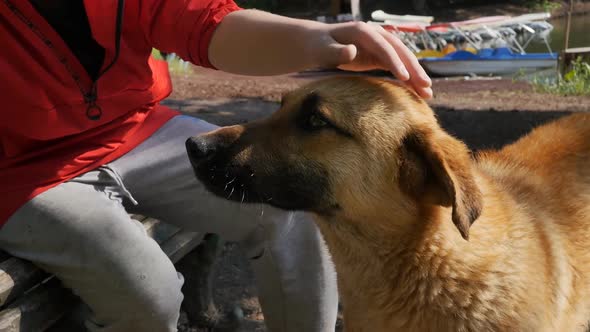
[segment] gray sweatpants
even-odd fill
[[[33,262],[59,278],[88,304],[94,314],[86,323],[90,331],[113,332],[145,331],[162,332],[175,331],[183,296],[181,292],[182,278],[162,250],[127,213],[137,213],[201,233],[217,233],[227,240],[240,242],[250,258],[263,252],[261,257],[250,262],[255,273],[266,324],[271,331],[333,331],[336,319],[337,297],[333,267],[318,231],[303,212],[289,213],[262,205],[244,205],[219,198],[208,193],[195,177],[184,148],[187,137],[217,128],[211,124],[188,116],[177,116],[135,149],[113,162],[49,190],[33,199],[19,209],[0,230],[0,247],[11,254]]]

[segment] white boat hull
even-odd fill
[[[516,60],[513,59],[509,60],[463,60],[441,61],[421,61],[422,66],[432,74],[444,76],[469,75],[503,75],[514,74],[520,72],[529,72],[541,69],[556,68],[557,64],[557,59],[536,59]]]

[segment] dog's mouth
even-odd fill
[[[195,175],[199,181],[203,183],[207,190],[218,196],[232,201],[236,201],[242,203],[262,203],[266,201],[270,201],[270,198],[253,190],[253,183],[255,174],[246,166],[233,166],[229,164],[217,162],[208,158],[204,159],[194,159],[189,156]]]
[[[264,172],[257,171],[254,167],[246,164],[237,164],[222,153],[217,153],[204,157],[191,155],[191,150],[187,149],[190,161],[197,179],[202,182],[207,190],[220,197],[240,203],[264,203],[285,210],[296,210],[309,211],[321,214],[330,214],[339,208],[338,204],[332,203],[327,203],[330,195],[326,194],[328,186],[327,177],[319,172],[317,168],[309,168],[305,169],[283,165],[279,162],[269,163]]]

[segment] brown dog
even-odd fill
[[[187,141],[187,148],[197,176],[214,193],[238,201],[267,203],[283,209],[298,209],[312,212],[334,258],[344,309],[344,322],[346,331],[585,331],[590,317],[590,114],[577,114],[538,128],[525,137],[499,151],[480,153],[473,159],[465,145],[442,130],[430,108],[409,90],[384,80],[361,78],[334,78],[312,83],[289,94],[283,100],[281,109],[268,119],[243,126],[226,127]]]

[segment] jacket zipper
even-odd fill
[[[87,105],[85,113],[88,119],[95,121],[99,120],[102,116],[103,112],[101,107],[97,102],[98,96],[97,83],[100,77],[110,70],[117,60],[119,55],[121,34],[122,30],[122,24],[125,0],[118,0],[116,21],[115,38],[115,53],[113,59],[97,76],[92,82],[90,89],[87,92],[80,81],[80,76],[76,73],[68,62],[66,57],[55,48],[53,42],[44,35],[37,26],[36,26],[12,4],[10,0],[3,0],[7,7],[42,40],[43,43],[52,51],[59,61],[66,69],[75,82],[83,97],[85,104]]]

